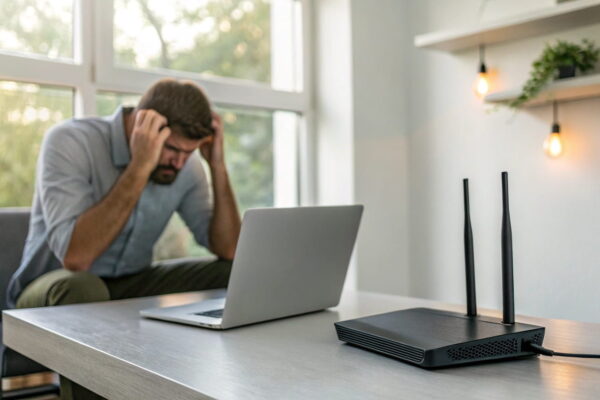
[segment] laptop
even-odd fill
[[[143,317],[181,323],[214,329],[224,329],[321,310],[338,305],[355,241],[363,209],[363,205],[337,206],[252,209],[245,212],[225,298],[212,299],[181,306],[147,309],[140,312]]]

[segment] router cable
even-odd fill
[[[546,348],[540,345],[534,343],[528,342],[526,344],[530,350],[538,354],[549,356],[575,357],[580,358],[600,358],[600,354],[593,354],[571,353],[567,353],[557,352]]]

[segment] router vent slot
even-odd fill
[[[379,337],[371,335],[369,335],[340,326],[336,325],[339,339],[345,342],[367,348],[384,354],[418,363],[422,362],[424,358],[424,351]]]
[[[447,352],[448,356],[454,361],[486,358],[505,355],[513,354],[518,352],[518,343],[517,339],[506,339],[504,340],[499,340],[475,345],[449,349]]]
[[[531,339],[534,344],[542,345],[543,334],[541,333],[536,333]]]

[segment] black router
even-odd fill
[[[544,327],[514,322],[514,306],[512,238],[508,197],[508,173],[502,172],[503,204],[502,245],[503,320],[477,315],[474,270],[473,242],[469,206],[468,179],[463,180],[465,217],[464,238],[466,266],[467,314],[424,308],[416,308],[397,311],[334,323],[338,337],[341,341],[405,361],[424,368],[433,368],[455,366],[487,361],[493,361],[528,357],[537,355],[529,348],[530,343],[541,345],[546,331]]]

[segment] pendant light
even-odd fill
[[[564,148],[560,132],[560,126],[558,122],[558,105],[557,101],[553,101],[553,121],[552,125],[551,132],[544,142],[544,150],[548,156],[552,158],[556,158],[562,155]]]
[[[478,75],[474,85],[474,90],[477,97],[482,98],[488,93],[489,89],[489,77],[485,63],[484,58],[484,46],[482,43],[479,47],[479,60],[480,62]]]

